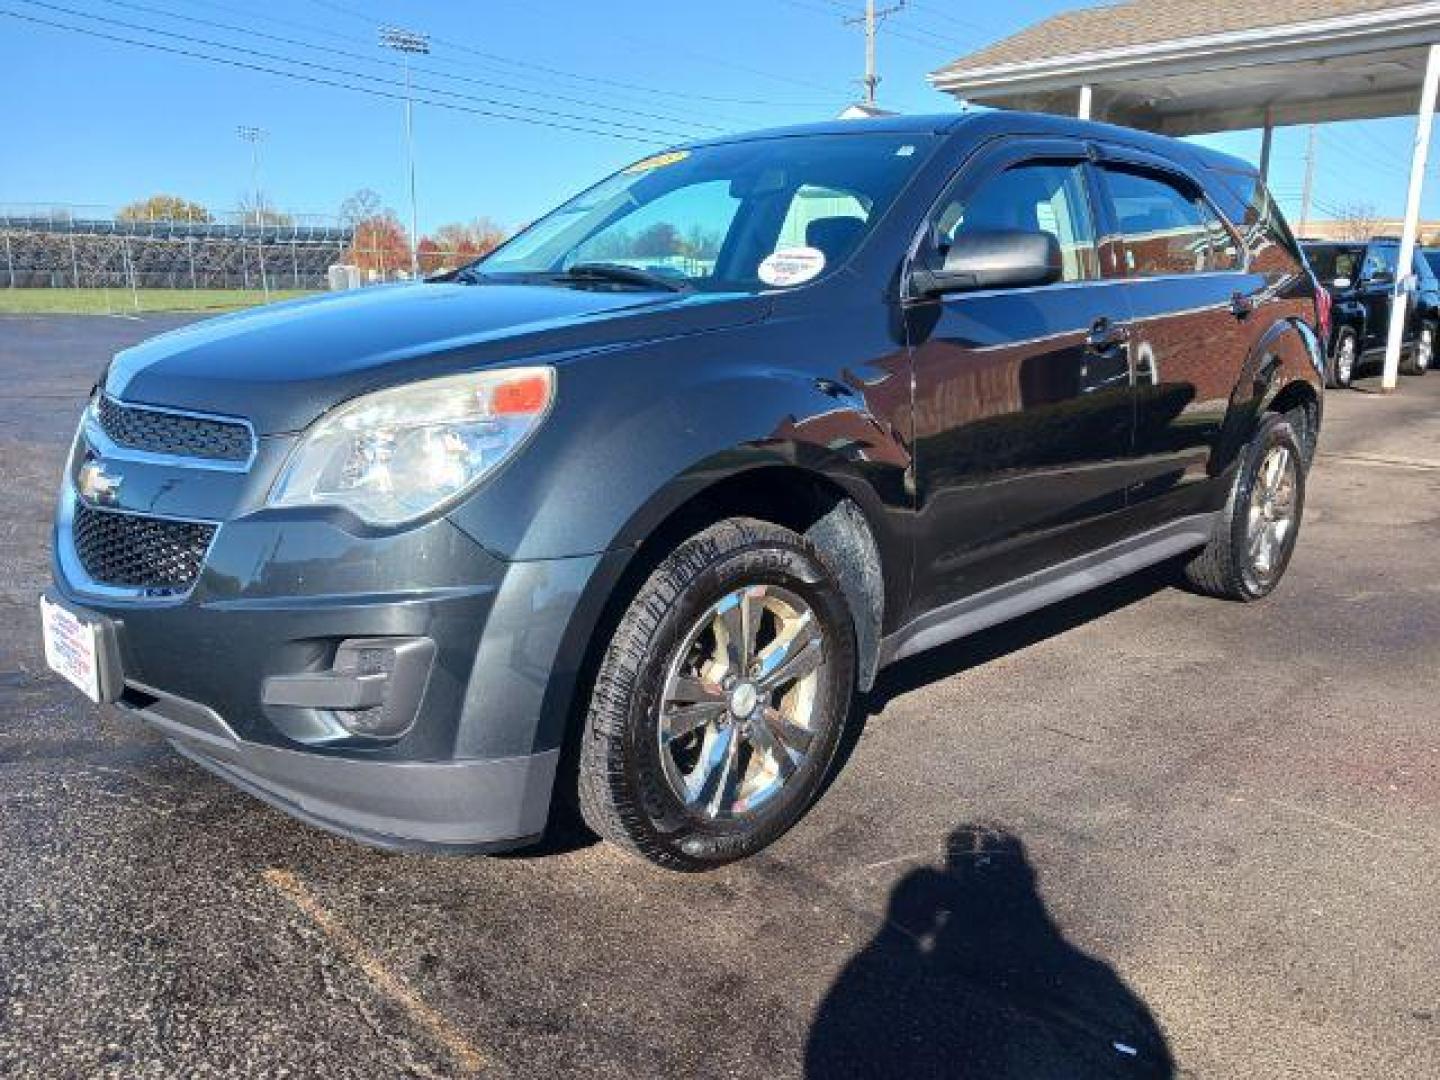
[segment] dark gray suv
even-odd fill
[[[94,390],[66,468],[54,537],[54,585],[43,600],[47,659],[78,687],[141,718],[197,763],[298,817],[377,845],[482,851],[534,842],[566,801],[600,834],[669,867],[700,870],[759,850],[802,816],[831,770],[855,698],[885,665],[1152,564],[1174,559],[1195,589],[1244,601],[1273,590],[1294,550],[1320,417],[1323,368],[1314,280],[1252,167],[1228,157],[1128,130],[1050,117],[995,113],[828,124],[714,141],[645,158],[568,202],[480,261],[442,279],[268,307],[175,330],[117,355]]]

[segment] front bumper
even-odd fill
[[[399,534],[359,536],[335,521],[262,515],[221,523],[195,587],[181,598],[120,597],[67,577],[66,530],[56,529],[53,597],[105,623],[114,658],[117,705],[158,731],[189,759],[297,818],[376,846],[404,849],[493,850],[524,845],[543,833],[577,677],[593,623],[621,560],[615,555],[508,563],[488,553],[444,518]],[[414,699],[413,721],[395,738],[365,738],[337,723],[337,713],[294,698],[296,682],[330,673],[345,642],[422,640],[433,654]],[[266,686],[287,685],[291,700],[280,704]]]
[[[150,688],[130,684],[117,704],[163,735],[185,757],[238,787],[298,819],[373,846],[397,850],[481,851],[514,848],[536,840],[545,829],[559,749],[504,759],[435,761],[378,761],[326,756],[241,740],[215,711]]]

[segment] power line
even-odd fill
[[[246,35],[268,41],[337,56],[366,63],[401,68],[401,63],[323,44],[270,33],[260,30],[171,11],[127,0],[103,0],[110,5],[219,30]],[[697,127],[717,132],[726,131],[723,127],[664,114],[645,112],[568,96],[550,91],[544,92],[549,99],[666,123],[691,124]],[[427,69],[430,76],[470,84],[534,95],[542,91],[530,90],[508,83]],[[527,108],[531,107],[520,103],[516,107]],[[341,40],[357,40],[346,37]]]
[[[55,21],[1,7],[0,14],[31,23],[112,42],[265,74],[276,75],[296,81],[359,93],[395,101],[403,101],[403,94],[343,82],[222,56],[214,56],[190,50]],[[659,141],[592,127],[525,117],[433,98],[417,97],[416,101],[435,107],[457,112],[560,130],[564,130],[650,145],[662,145]]]
[[[181,41],[213,49],[219,49],[348,78],[368,80],[403,89],[405,82],[333,66],[194,36],[79,11],[39,0],[21,0],[33,6],[130,30]],[[495,108],[509,109],[513,112],[532,113],[545,117],[656,136],[669,140],[691,138],[691,133],[642,126],[619,121],[555,110],[417,84],[417,88],[427,92]],[[527,117],[510,115],[506,118],[522,120]],[[78,26],[66,26],[65,29],[79,30]]]
[[[598,77],[579,75],[525,61],[519,61],[481,50],[462,42],[437,36],[433,40],[457,50],[480,57],[529,68],[560,76],[651,93],[657,92],[654,88]],[[740,64],[733,61],[686,49],[688,54],[709,63],[780,82],[784,82],[807,89],[830,93],[831,88],[822,84]],[[309,0],[312,4],[348,18],[372,25],[373,21],[369,17],[330,0]],[[748,100],[706,97],[701,95],[685,95],[696,100],[708,100],[722,103],[772,106],[779,104],[773,100]],[[821,103],[789,103],[795,107],[830,107],[834,102]],[[651,44],[640,39],[618,33],[621,38],[643,45]]]

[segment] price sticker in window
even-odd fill
[[[764,284],[777,287],[786,287],[802,284],[815,278],[824,270],[826,260],[823,252],[816,248],[802,246],[782,248],[767,256],[759,265],[757,275]]]

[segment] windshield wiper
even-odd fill
[[[573,265],[557,276],[562,279],[608,281],[676,292],[687,292],[692,290],[689,284],[658,274],[621,264],[604,262],[585,262]]]
[[[478,285],[493,282],[493,278],[477,269],[472,264],[458,269],[447,274],[438,275],[429,280],[448,282],[469,285]]]

